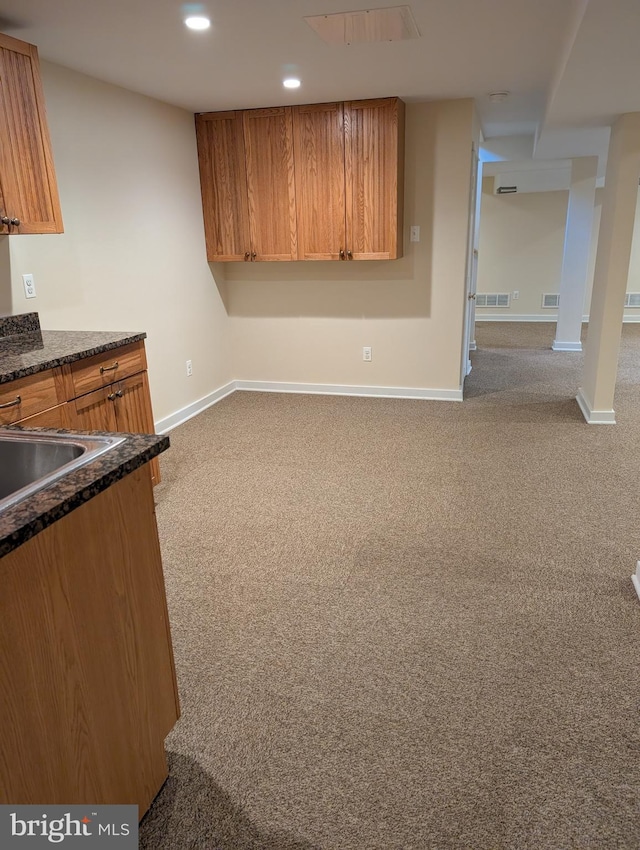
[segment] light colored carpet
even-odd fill
[[[582,354],[551,352],[554,325],[506,325],[480,324],[464,403],[237,393],[172,432],[156,496],[183,716],[168,739],[171,776],[141,826],[141,848],[246,850],[637,850],[640,845],[640,725],[638,721],[640,605],[629,578],[640,555],[638,480],[640,465],[640,326],[625,326],[616,406],[618,426],[586,426],[575,401]]]

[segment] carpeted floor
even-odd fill
[[[183,716],[167,740],[171,776],[141,826],[140,847],[158,850],[552,850],[635,850],[640,846],[640,604],[629,578],[640,555],[639,489],[640,449],[640,325],[625,325],[616,404],[618,426],[586,426],[574,400],[580,381],[582,354],[551,352],[554,325],[480,324],[464,403],[248,393],[237,393],[172,432],[156,498]]]

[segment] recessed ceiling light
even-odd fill
[[[283,80],[283,86],[287,88],[294,89],[300,87],[301,81],[297,78],[291,77]]]
[[[204,16],[199,15],[197,16],[190,16],[186,18],[184,22],[187,27],[193,30],[207,30],[210,26],[210,20]]]

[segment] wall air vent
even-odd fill
[[[517,186],[498,186],[496,194],[510,194],[517,193]]]
[[[510,293],[476,293],[476,307],[495,307],[508,308],[510,305]]]
[[[635,293],[631,292],[626,294],[624,306],[630,308],[640,308],[640,293]]]
[[[559,304],[559,293],[545,293],[542,297],[542,308],[558,308]]]
[[[304,17],[304,19],[323,41],[329,44],[345,44],[387,42],[419,38],[420,34],[409,5],[392,7],[369,9]]]

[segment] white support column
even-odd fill
[[[597,176],[598,157],[578,157],[572,160],[571,182],[566,224],[558,316],[555,339],[552,345],[554,351],[582,351],[581,329],[588,272]]]
[[[610,141],[592,297],[582,385],[578,392],[577,399],[586,421],[592,424],[615,424],[613,404],[626,291],[634,226],[640,169],[640,112],[623,114],[613,126]]]

